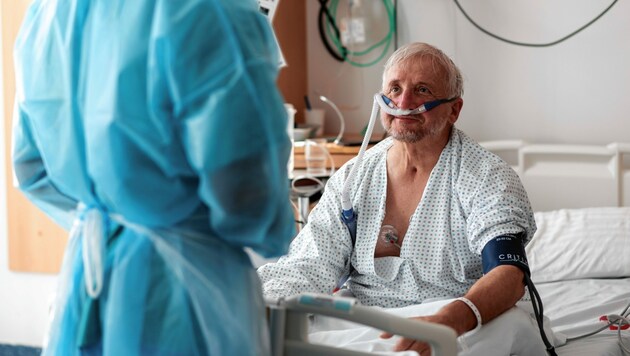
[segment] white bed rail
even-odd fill
[[[523,141],[512,140],[510,141],[491,141],[481,142],[482,146],[506,160],[520,176],[535,211],[546,211],[565,208],[576,208],[614,206],[630,206],[630,143],[613,143],[605,145],[528,144]],[[505,158],[512,157],[511,161]]]
[[[272,352],[273,356],[360,355],[367,353],[315,344],[308,343],[308,314],[319,314],[359,323],[398,335],[427,342],[432,346],[432,356],[457,356],[457,350],[456,333],[452,329],[442,325],[409,319],[393,315],[377,309],[360,305],[354,298],[335,297],[316,294],[303,294],[267,304],[270,309],[270,326],[272,338]]]
[[[610,143],[607,147],[617,153],[618,163],[619,185],[618,185],[620,201],[620,206],[630,206],[630,143]]]

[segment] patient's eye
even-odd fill
[[[422,95],[426,96],[427,95],[432,95],[432,93],[430,89],[427,86],[421,85],[415,88],[416,93]]]
[[[388,94],[397,94],[401,92],[401,88],[398,86],[391,86],[388,91]]]

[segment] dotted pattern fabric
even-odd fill
[[[422,303],[433,299],[461,297],[482,275],[481,252],[486,243],[497,236],[524,232],[528,242],[536,230],[533,214],[527,195],[517,174],[500,158],[484,149],[458,129],[453,128],[451,136],[429,178],[422,198],[412,217],[398,257],[374,258],[375,247],[384,216],[387,184],[386,157],[394,139],[388,138],[366,152],[351,188],[352,203],[358,215],[356,247],[353,251],[350,235],[341,219],[341,193],[344,181],[354,163],[355,158],[342,167],[327,183],[324,194],[309,216],[309,222],[292,243],[288,254],[274,263],[262,266],[258,270],[266,297],[273,298],[307,292],[330,294],[339,280],[349,269],[349,261],[355,269],[348,282],[349,289],[362,304],[393,308]]]

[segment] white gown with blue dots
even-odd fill
[[[350,256],[354,271],[348,283],[349,288],[362,304],[392,308],[421,303],[428,300],[462,296],[482,276],[481,251],[486,243],[497,236],[525,232],[527,242],[537,230],[527,195],[517,174],[501,159],[487,151],[459,130],[454,127],[451,136],[429,178],[422,198],[411,219],[399,257],[374,257],[376,243],[385,213],[387,180],[386,155],[394,140],[390,137],[367,151],[351,187],[352,202],[358,217],[356,248],[353,252],[351,239],[346,227],[340,219],[341,208],[340,199],[344,181],[355,161],[348,162],[328,182],[322,198],[309,216],[309,222],[291,244],[289,254],[275,263],[263,266],[258,270],[262,280],[265,297],[274,298],[306,292],[331,293],[342,275],[347,271],[346,262]]]

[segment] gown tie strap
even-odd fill
[[[78,220],[76,218],[70,233],[71,239],[80,235],[82,247],[82,255],[84,270],[84,277],[87,295],[96,300],[100,294],[103,286],[103,282],[106,239],[108,235],[109,223],[108,215],[104,208],[96,205],[87,205],[80,203],[78,207]]]

